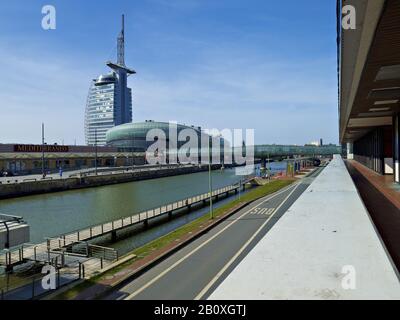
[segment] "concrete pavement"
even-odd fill
[[[0,176],[0,182],[4,183],[8,183],[9,180],[10,182],[11,183],[19,183],[23,182],[27,180],[31,181],[32,180],[42,180],[42,174],[29,174],[31,175],[26,175],[6,176],[4,177]],[[66,179],[75,174],[84,173],[91,171],[93,171],[93,168],[90,168],[86,169],[74,170],[68,171],[64,171],[62,176],[61,178],[59,173],[51,173],[46,175],[46,179],[52,180],[59,179]]]
[[[224,300],[246,299],[265,300],[287,299],[328,300],[400,299],[400,284],[397,271],[383,245],[366,209],[340,156],[335,156],[328,166],[277,223],[275,227],[263,238],[211,295],[209,299]]]

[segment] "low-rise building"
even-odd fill
[[[44,145],[44,160],[46,172],[56,172],[61,168],[64,170],[70,170],[94,167],[96,160],[97,153],[97,167],[103,167],[124,166],[144,164],[144,154],[140,153],[119,151],[117,147],[88,146],[50,145]],[[42,145],[26,144],[0,144],[0,173],[15,174],[30,174],[42,172],[42,160],[43,154],[42,149]]]

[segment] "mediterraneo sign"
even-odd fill
[[[70,151],[68,146],[54,145],[29,145],[17,144],[19,145],[14,145],[14,152],[62,152],[66,152]]]

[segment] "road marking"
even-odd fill
[[[223,274],[232,264],[239,256],[249,245],[256,237],[270,220],[271,220],[274,215],[285,203],[294,192],[300,184],[297,184],[297,185],[282,202],[277,208],[274,214],[269,217],[260,227],[253,235],[240,249],[231,259],[217,274],[203,289],[195,298],[194,300],[200,300],[207,292],[211,287]]]
[[[221,234],[227,229],[246,215],[255,208],[253,207],[245,212],[226,226],[213,236],[204,242],[193,250],[177,261],[172,265],[143,286],[125,298],[124,300],[130,300],[142,292],[169,272],[185,260],[198,251]],[[293,185],[291,186],[280,191],[273,195],[271,195],[266,199],[261,202],[254,207],[258,207],[264,203],[281,194],[289,190]],[[295,183],[293,191],[300,185]],[[290,194],[292,194],[292,190]]]
[[[253,215],[271,215],[275,210],[275,208],[257,208],[255,209],[254,209],[248,214]]]
[[[276,210],[276,208],[268,208],[268,209],[265,213],[265,215],[272,215]]]

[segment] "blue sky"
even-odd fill
[[[120,14],[126,14],[126,64],[136,70],[138,74],[128,79],[133,91],[133,110],[134,122],[149,119],[198,125],[207,128],[245,128],[255,129],[255,143],[303,144],[323,137],[325,142],[338,143],[336,56],[335,1],[331,0],[225,0],[119,0],[107,1],[85,0],[14,0],[0,2],[0,106],[1,110],[0,143],[40,143],[41,121],[45,121],[47,141],[84,144],[84,111],[90,80],[107,71],[105,60],[116,60],[116,37],[120,28]],[[57,30],[44,31],[41,27],[41,8],[47,4],[55,5],[57,12]]]

